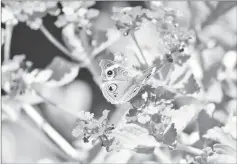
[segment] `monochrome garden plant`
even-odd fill
[[[236,163],[236,104],[237,80],[236,27],[232,21],[236,20],[236,2],[194,2],[184,1],[175,8],[175,2],[155,1],[143,2],[139,5],[135,5],[124,2],[108,2],[108,9],[102,6],[107,2],[90,1],[10,1],[4,0],[2,4],[2,47],[3,51],[2,70],[2,125],[9,123],[18,124],[25,114],[30,117],[40,130],[44,132],[58,147],[56,153],[61,158],[51,159],[39,159],[38,163],[72,162],[87,163],[149,163],[186,163],[191,164]],[[77,80],[78,74],[86,68],[91,75],[94,82],[99,89],[99,93],[109,104],[113,104],[115,111],[105,107],[99,114],[85,108],[76,112],[62,106],[58,101],[53,102],[47,95],[52,88],[62,88],[69,85]],[[36,68],[34,63],[26,56],[31,54],[11,54],[11,41],[14,36],[14,31],[20,24],[24,24],[32,30],[39,31],[57,48],[63,53],[64,57],[55,56],[45,68]],[[73,137],[76,142],[68,142],[64,135],[55,130],[39,111],[42,110],[40,104],[47,104],[56,109],[55,112],[63,112],[74,119],[73,129],[68,130],[67,134]],[[44,23],[46,17],[54,17],[53,27],[60,28],[62,43],[53,35]],[[3,153],[3,161],[8,162]],[[108,18],[111,23],[106,24]]]

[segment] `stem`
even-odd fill
[[[35,92],[37,95],[38,96],[42,98],[45,102],[52,106],[65,112],[69,114],[74,117],[75,117],[75,113],[72,112],[65,109],[61,108],[56,104],[54,102],[50,101],[40,93],[34,89],[32,88]]]
[[[69,56],[72,54],[67,50],[67,48],[62,45],[48,30],[43,24],[42,24],[40,28],[40,30],[51,43],[61,51],[65,54]]]
[[[30,105],[26,104],[25,103],[22,107],[23,109],[30,118],[36,123],[39,128],[43,130],[46,135],[51,139],[68,155],[72,158],[78,160],[80,159],[80,155],[78,151],[71,146],[54,128],[37,112],[35,108]]]
[[[15,26],[9,23],[6,23],[6,29],[5,33],[6,31],[5,36],[6,38],[4,48],[4,61],[7,62],[10,58],[10,50],[11,46],[12,32],[14,27]]]
[[[165,80],[165,84],[169,85],[170,81],[170,79],[172,72],[174,68],[174,63],[171,63],[170,67]]]
[[[202,150],[197,148],[185,145],[181,144],[177,144],[176,150],[184,151],[188,153],[190,153],[197,156],[201,155],[203,152]]]
[[[52,143],[46,136],[46,135],[37,129],[36,130],[35,125],[33,125],[31,124],[33,123],[28,121],[32,121],[27,118],[26,120],[26,117],[30,117],[26,114],[28,113],[24,113],[25,115],[24,114],[24,119],[19,120],[17,123],[17,125],[24,129],[30,134],[31,134],[31,137],[35,138],[39,141],[37,142],[42,142],[42,144],[48,148],[50,150],[57,154],[59,157],[64,159],[65,160],[73,160],[69,157],[64,153],[60,150],[59,150],[57,146],[53,144]],[[33,121],[35,122],[34,119]]]
[[[134,32],[132,32],[130,33],[132,38],[136,45],[139,50],[140,54],[139,53],[139,57],[141,61],[141,62],[147,66],[148,66],[148,64],[146,60],[145,56],[142,51],[135,36]]]
[[[81,30],[80,35],[82,43],[82,44],[84,48],[87,53],[86,60],[88,64],[86,66],[91,73],[93,77],[94,80],[98,86],[100,86],[102,82],[100,78],[100,75],[98,71],[99,69],[94,66],[97,64],[93,64],[93,59],[92,61],[91,56],[93,52],[92,53],[92,48],[89,43],[88,37],[85,31],[86,30]]]
[[[98,47],[93,50],[91,54],[91,57],[89,58],[93,59],[94,58],[100,53],[104,50],[111,46],[112,45],[116,42],[117,42],[120,37],[117,38],[112,40],[113,41],[109,40],[103,43]]]
[[[160,148],[156,147],[153,153],[154,153],[154,154],[157,159],[158,160],[162,163],[166,163],[167,164],[172,163],[172,162],[168,156],[164,153],[163,152]]]

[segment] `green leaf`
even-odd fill
[[[155,147],[153,146],[150,147],[146,146],[142,146],[140,145],[136,147],[135,146],[134,150],[136,153],[147,154],[152,154],[154,151]]]
[[[44,84],[51,87],[57,87],[65,85],[73,81],[77,76],[79,72],[79,66],[71,62],[70,62],[63,58],[56,56],[52,61],[45,69],[52,70],[52,74],[48,81]]]
[[[215,21],[221,16],[223,15],[228,11],[237,5],[236,1],[229,2],[227,1],[220,1],[215,9],[207,18],[202,24],[202,28],[204,28],[209,25],[213,23]]]
[[[230,134],[224,133],[226,132],[222,131],[224,130],[218,127],[214,127],[214,128],[208,130],[206,134],[203,135],[204,138],[213,140],[219,142],[224,145],[226,145],[234,149],[236,149],[236,147],[235,147],[237,143],[236,144],[236,140],[233,139]]]

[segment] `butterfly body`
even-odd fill
[[[133,71],[127,68],[123,65],[121,63],[117,63],[110,60],[101,60],[100,64],[102,71],[101,75],[103,82],[102,86],[101,84],[101,89],[104,96],[107,100],[113,104],[122,104],[129,101],[130,100],[135,96],[146,83],[146,82],[149,78],[154,72],[155,68],[155,66],[151,67],[146,70],[141,74],[133,74]]]

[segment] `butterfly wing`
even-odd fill
[[[102,69],[102,79],[105,80],[101,87],[102,92],[104,96],[107,100],[113,104],[121,104],[126,102],[130,100],[139,92],[141,88],[155,71],[157,66],[153,66],[144,71],[142,75],[135,75],[133,76],[129,75],[129,71],[127,70],[121,65],[112,61],[108,60],[103,60],[99,63]],[[115,74],[109,78],[107,73],[110,73],[107,71],[111,71]]]
[[[100,66],[102,70],[101,75],[102,80],[112,80],[116,79],[117,80],[124,81],[131,80],[134,75],[132,75],[130,71],[123,66],[122,64],[111,61],[111,60],[104,59],[100,61]]]
[[[133,84],[133,82],[131,81],[120,81],[112,80],[103,83],[101,89],[104,96],[107,100],[113,104],[120,104],[124,103],[128,101],[137,94],[141,87],[141,85]]]
[[[116,64],[117,63],[111,60],[106,59],[102,59],[99,64],[102,70],[105,70],[109,67]]]
[[[140,83],[144,85],[147,81],[156,71],[157,70],[156,65],[154,65],[150,67],[144,71],[143,71],[142,75],[137,75],[134,79],[135,83]]]

